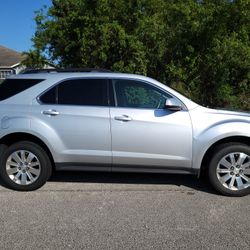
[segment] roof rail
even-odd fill
[[[58,73],[73,72],[71,73],[78,72],[99,72],[108,73],[112,72],[112,71],[105,69],[87,68],[55,68],[53,69],[26,69],[20,74],[27,74],[44,73]]]

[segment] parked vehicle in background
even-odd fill
[[[57,170],[76,170],[130,172],[184,173],[199,175],[205,171],[213,187],[223,195],[242,196],[250,193],[250,114],[205,108],[197,104],[170,88],[150,78],[138,75],[115,73],[88,69],[84,72],[69,70],[54,70],[31,71],[6,79],[0,86],[0,175],[5,184],[10,188],[17,190],[26,191],[34,190],[41,187],[50,177],[53,168]]]

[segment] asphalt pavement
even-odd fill
[[[205,183],[196,179],[197,177],[186,175],[145,174],[62,172],[55,174],[49,182],[39,190],[31,192],[18,192],[9,190],[0,185],[0,249],[54,249],[118,249],[212,249],[232,249],[250,250],[250,195],[242,198],[233,198],[221,196],[216,193]]]

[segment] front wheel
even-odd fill
[[[31,191],[40,188],[47,181],[51,174],[52,170],[50,160],[45,151],[38,145],[34,143],[26,141],[22,141],[14,144],[6,148],[2,153],[0,157],[0,175],[2,179],[6,186],[12,189],[20,191]]]
[[[242,196],[250,194],[250,147],[246,145],[238,143],[227,143],[220,146],[216,148],[215,153],[212,158],[210,162],[208,171],[209,179],[213,187],[222,194],[230,196]]]

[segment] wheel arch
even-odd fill
[[[8,134],[1,138],[0,141],[0,145],[4,145],[9,146],[14,143],[16,143],[22,141],[29,141],[37,144],[41,147],[43,148],[43,149],[47,154],[51,162],[53,169],[55,168],[54,159],[51,152],[49,148],[44,141],[40,138],[32,134],[23,132],[13,132],[15,133]]]
[[[209,160],[214,152],[218,146],[223,144],[230,143],[239,143],[244,144],[250,146],[250,137],[244,136],[230,136],[232,137],[227,137],[220,140],[211,145],[204,154],[201,162],[200,171],[199,175],[203,175],[206,171],[208,168]]]

